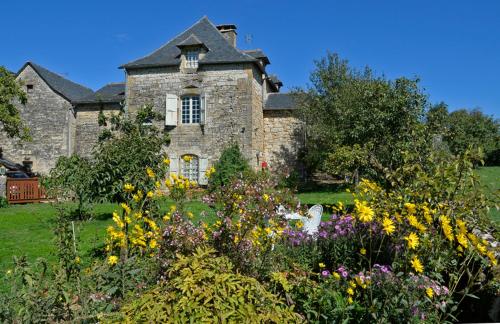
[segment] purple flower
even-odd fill
[[[324,277],[328,277],[330,274],[331,273],[327,270],[323,270],[321,273],[322,276]]]

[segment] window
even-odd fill
[[[32,84],[28,84],[26,85],[27,91],[27,92],[31,92],[33,89],[34,88]]]
[[[181,160],[181,174],[185,177],[189,179],[191,181],[197,181],[198,183],[199,169],[199,160],[197,156],[193,155],[184,155]]]
[[[186,96],[182,98],[182,123],[186,124],[201,123],[201,104],[199,96]]]
[[[198,61],[199,55],[198,51],[190,51],[186,52],[186,67],[189,68],[198,68]]]

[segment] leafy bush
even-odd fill
[[[233,266],[227,257],[217,257],[214,250],[199,247],[192,256],[184,256],[178,255],[177,261],[172,265],[165,282],[137,298],[133,298],[122,306],[118,318],[126,322],[204,322],[208,321],[219,322],[246,322],[250,320],[254,322],[279,323],[286,322],[301,322],[301,317],[275,295],[266,290],[264,286],[255,279],[233,272]]]
[[[209,190],[211,191],[229,184],[234,177],[241,176],[246,173],[250,170],[247,160],[243,156],[237,144],[232,144],[224,149],[219,159],[214,166],[215,171],[210,174],[209,185]]]
[[[277,183],[263,170],[252,177],[240,179],[235,179],[228,185],[204,197],[203,201],[216,210],[217,219],[212,225],[205,228],[208,240],[218,252],[228,256],[239,271],[256,276],[270,265],[267,257],[272,249],[274,244],[286,227],[287,223],[283,216],[278,213],[276,206],[280,204],[290,210],[296,210],[299,203],[288,189],[275,189]]]
[[[4,197],[0,197],[0,208],[6,208],[8,206],[8,202],[6,198]]]
[[[92,163],[88,160],[77,155],[69,157],[59,157],[54,168],[50,172],[49,176],[43,179],[43,185],[47,188],[49,196],[60,199],[76,199],[78,204],[76,209],[73,213],[76,218],[81,220],[90,217],[90,203],[93,192],[92,181]]]
[[[123,185],[127,183],[137,185],[148,180],[144,170],[149,167],[161,178],[163,175],[161,165],[165,157],[162,151],[164,145],[170,142],[168,134],[160,131],[146,122],[159,117],[153,110],[151,106],[145,106],[139,111],[133,120],[127,118],[121,115],[113,116],[110,121],[113,132],[108,132],[93,154],[92,189],[93,187],[92,199],[97,200],[107,199],[114,201],[123,201],[127,198],[123,196]]]

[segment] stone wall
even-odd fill
[[[98,141],[99,134],[107,127],[105,126],[99,126],[98,119],[100,111],[102,110],[105,116],[109,117],[114,114],[118,114],[121,108],[119,104],[97,104],[93,105],[88,104],[84,105],[78,105],[76,111],[76,115],[75,148],[74,152],[79,155],[85,157],[90,157],[92,152]],[[109,121],[108,126],[109,128]]]
[[[178,99],[178,125],[165,127],[164,122],[158,123],[159,127],[169,132],[171,136],[171,144],[165,149],[172,158],[178,158],[185,154],[193,154],[208,161],[209,165],[213,164],[219,157],[223,149],[232,141],[236,141],[252,165],[256,167],[258,163],[253,145],[255,138],[253,134],[255,127],[254,123],[259,123],[258,118],[253,115],[254,108],[252,100],[259,100],[253,85],[254,77],[252,64],[218,64],[220,65],[201,66],[196,73],[181,73],[178,67],[170,67],[132,70],[127,72],[127,88],[126,109],[132,114],[144,104],[152,104],[156,111],[165,114],[166,100],[167,93],[176,95]],[[181,124],[181,97],[188,94],[198,94],[206,96],[206,120],[205,125],[193,124]]]
[[[66,156],[70,154],[72,145],[70,124],[74,123],[74,117],[71,104],[65,99],[51,89],[28,64],[25,69],[21,72],[17,79],[22,81],[26,85],[33,85],[33,88],[27,92],[28,101],[25,106],[20,105],[19,108],[24,121],[30,129],[31,135],[33,140],[30,142],[23,142],[9,138],[4,133],[0,131],[0,146],[3,148],[4,158],[20,163],[26,158],[30,158],[33,162],[33,172],[47,173],[55,164],[59,156]]]
[[[257,166],[259,166],[264,159],[265,144],[264,131],[263,101],[263,91],[265,91],[263,87],[262,72],[254,66],[252,71],[253,75],[252,86],[252,150],[251,154],[257,159]]]
[[[265,158],[270,168],[275,169],[289,166],[294,168],[298,168],[298,153],[304,142],[304,136],[302,131],[301,122],[294,116],[290,110],[264,110],[264,125],[265,147]]]

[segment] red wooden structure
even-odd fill
[[[6,190],[7,198],[9,204],[24,203],[37,203],[47,198],[46,197],[45,190],[41,185],[38,178],[7,178]]]

